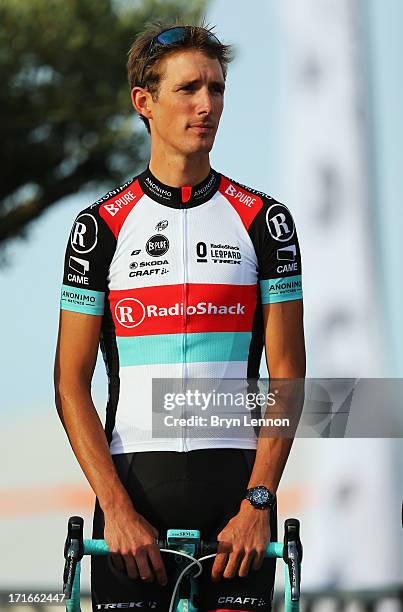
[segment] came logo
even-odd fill
[[[81,254],[87,253],[93,250],[97,243],[98,225],[94,216],[88,213],[83,213],[77,217],[70,235],[70,242],[74,251]]]
[[[277,266],[277,273],[294,272],[298,270],[298,262],[296,262],[296,245],[294,244],[289,246],[277,250],[277,260],[284,262],[289,262]]]
[[[78,257],[70,256],[69,259],[69,267],[79,274],[68,273],[68,280],[80,284],[89,285],[89,279],[85,276],[89,269],[89,260],[84,260]]]
[[[133,328],[141,324],[145,317],[146,312],[143,304],[138,300],[134,298],[123,298],[115,305],[115,316],[121,325],[128,328]]]
[[[283,204],[277,203],[269,207],[266,214],[266,220],[267,226],[272,237],[276,240],[281,242],[285,242],[289,240],[293,237],[295,230],[294,223],[290,212]]]
[[[157,234],[148,239],[146,246],[146,250],[148,254],[154,257],[160,257],[168,251],[169,247],[169,241],[167,237],[161,234]]]

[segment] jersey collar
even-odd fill
[[[153,175],[148,167],[139,177],[139,182],[143,192],[155,201],[167,206],[174,208],[191,208],[199,205],[211,199],[218,189],[220,182],[220,176],[215,170],[211,169],[207,177],[200,183],[194,186],[173,187],[163,184]]]

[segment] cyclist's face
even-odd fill
[[[157,101],[150,101],[152,114],[150,124],[152,143],[152,147],[164,147],[174,153],[189,155],[200,153],[209,153],[213,145],[223,107],[224,82],[222,70],[219,61],[208,57],[199,51],[191,50],[185,50],[166,57],[161,63],[161,79]]]

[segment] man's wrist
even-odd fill
[[[112,513],[116,511],[120,511],[127,507],[131,507],[133,510],[133,505],[129,496],[127,492],[121,484],[116,489],[110,490],[102,497],[98,496],[98,500],[102,510],[105,513]]]
[[[276,502],[276,496],[264,485],[260,484],[253,487],[248,488],[245,495],[245,499],[255,508],[259,510],[264,510],[268,508],[270,509],[273,508]]]
[[[259,509],[254,507],[245,497],[241,502],[240,507],[240,512],[245,513],[252,513],[258,515],[267,516],[270,512],[270,508]]]

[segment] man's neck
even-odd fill
[[[181,187],[187,185],[194,186],[202,182],[208,175],[210,171],[210,166],[209,155],[206,154],[185,158],[181,156],[175,157],[168,157],[155,154],[152,152],[149,166],[151,173],[162,183],[174,187]]]

